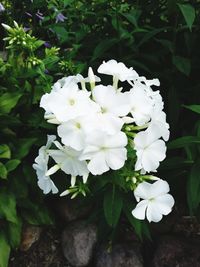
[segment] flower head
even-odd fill
[[[140,183],[134,192],[135,197],[137,201],[140,201],[132,212],[132,215],[138,219],[143,220],[144,220],[146,216],[149,222],[158,222],[162,219],[163,215],[168,215],[171,211],[174,204],[174,200],[172,196],[168,194],[169,190],[169,186],[167,182],[161,179],[152,184],[147,182],[144,182]],[[141,201],[139,200],[142,199]]]

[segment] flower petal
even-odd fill
[[[142,200],[144,201],[139,202],[135,208],[136,209],[132,210],[132,215],[136,218],[140,220],[144,220],[145,218],[145,214],[148,203],[148,201],[146,200]]]

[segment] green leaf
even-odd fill
[[[3,188],[1,188],[0,195],[0,216],[4,218],[8,221],[10,222],[17,223],[16,205],[16,201],[14,195],[9,192],[8,192]]]
[[[52,57],[48,57],[43,60],[44,66],[45,64],[46,69],[50,69],[55,66],[57,67],[57,64],[55,64],[59,61],[59,57],[57,56],[50,56]]]
[[[184,107],[190,110],[199,114],[200,114],[200,105],[190,105],[186,106],[188,105],[183,105]]]
[[[200,138],[196,136],[183,136],[185,137],[181,137],[171,141],[172,142],[169,142],[167,146],[169,150],[170,149],[175,149],[185,147],[187,145],[195,143],[200,144]]]
[[[130,12],[132,13],[125,13],[121,12],[122,17],[123,16],[132,24],[137,28],[138,28],[138,20],[142,12],[140,11],[142,10],[135,9]]]
[[[103,202],[104,208],[104,212],[107,223],[112,227],[115,227],[117,224],[119,220],[123,204],[123,200],[120,192],[116,189],[115,185],[112,185],[112,188],[105,193],[104,200],[104,204]]]
[[[18,101],[22,95],[22,94],[16,92],[14,93],[4,93],[4,94],[0,96],[0,113],[8,113],[12,110],[11,109],[15,107]]]
[[[3,163],[0,162],[0,178],[5,179],[7,178],[7,170]]]
[[[133,200],[129,198],[127,198],[123,207],[123,211],[125,214],[128,220],[141,240],[143,239],[143,236],[145,236],[149,239],[151,240],[151,235],[147,224],[143,221],[137,219],[132,215],[132,211],[134,208],[133,204]]]
[[[65,27],[56,25],[52,25],[51,27],[56,34],[58,38],[61,42],[62,43],[66,42],[69,38],[69,34],[67,30],[66,31]]]
[[[11,159],[13,160],[9,160],[5,165],[8,172],[10,172],[16,169],[18,165],[19,165],[21,161],[17,159]]]
[[[5,234],[1,231],[0,232],[0,267],[7,267],[8,265],[9,258],[10,252],[10,247],[6,238]]]
[[[192,26],[194,22],[195,18],[195,11],[194,7],[189,4],[178,4],[179,7],[184,17],[185,21],[187,25],[191,32],[192,29]]]
[[[12,248],[16,248],[20,245],[21,237],[22,224],[22,220],[18,217],[16,223],[11,223],[11,221],[8,225],[8,230],[9,242]]]
[[[200,160],[199,158],[193,166],[190,173],[187,185],[187,195],[188,203],[190,210],[191,213],[195,212],[198,207],[200,203]]]
[[[137,45],[138,48],[145,43],[158,34],[158,33],[163,32],[168,28],[164,27],[162,28],[154,29],[150,31],[145,34],[144,35],[142,39],[141,37],[141,39]]]
[[[161,164],[159,168],[159,170],[169,170],[174,169],[181,168],[185,166],[192,166],[190,165],[194,163],[194,161],[192,160],[185,160],[184,158],[180,157],[171,157],[171,158],[164,160]]]
[[[18,139],[18,141],[16,145],[16,150],[14,154],[14,157],[18,159],[21,159],[25,157],[30,151],[31,146],[37,141],[37,138],[21,138],[23,139]]]
[[[1,145],[0,146],[0,158],[3,158],[10,159],[11,155],[10,148],[7,146],[9,145],[3,144]]]
[[[172,60],[174,65],[175,65],[178,70],[187,76],[189,76],[191,69],[191,63],[189,59],[187,58],[182,57],[178,56],[173,56]]]
[[[114,38],[110,39],[105,39],[98,44],[95,49],[92,57],[92,61],[93,61],[100,57],[115,44],[119,41],[118,40]]]

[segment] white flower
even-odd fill
[[[142,126],[148,122],[150,120],[152,111],[153,111],[153,102],[152,100],[147,94],[143,88],[138,86],[139,87],[135,87],[129,91],[129,98],[131,109],[131,113],[135,122],[138,126]]]
[[[33,167],[36,171],[36,172],[38,179],[38,185],[41,190],[43,190],[43,194],[47,194],[52,191],[53,195],[54,194],[58,193],[58,189],[50,178],[48,174],[47,176],[46,174],[48,170],[48,163],[49,157],[48,150],[50,147],[52,143],[56,138],[56,137],[52,135],[53,136],[48,136],[48,138],[46,146],[42,146],[39,150],[39,154],[37,158],[36,156],[35,163],[34,162]]]
[[[145,214],[146,216],[148,221],[151,222],[158,222],[162,219],[163,215],[168,215],[171,211],[174,204],[174,200],[172,196],[168,194],[169,190],[169,186],[167,182],[160,179],[160,180],[156,181],[155,183],[151,184],[147,182],[143,182],[139,184],[134,192],[135,197],[137,201],[140,201],[132,212],[132,215],[138,219],[143,220],[145,219]],[[141,202],[140,199],[144,199]]]
[[[127,151],[125,147],[127,144],[127,139],[126,135],[122,132],[120,132],[114,135],[109,135],[105,132],[101,131],[94,131],[89,135],[87,137],[87,145],[80,158],[82,160],[90,160],[88,164],[88,168],[90,172],[94,175],[99,175],[107,171],[111,168],[111,169],[116,170],[122,168],[127,158]]]
[[[85,145],[85,141],[87,126],[87,117],[83,116],[84,117],[78,117],[74,119],[62,124],[59,126],[58,127],[58,134],[61,138],[63,144],[67,146],[69,146],[75,149],[76,150],[81,150],[83,149]]]
[[[160,140],[158,140],[159,136],[158,133],[153,132],[149,131],[142,131],[137,134],[134,139],[134,149],[136,150],[137,160],[135,166],[135,170],[143,170],[148,172],[153,171],[154,171],[158,168],[159,164],[160,161],[164,160],[164,159],[166,155],[166,146],[164,141]]]
[[[134,68],[128,68],[121,62],[118,63],[117,61],[112,59],[106,62],[104,61],[99,67],[97,71],[102,74],[112,75],[113,76],[113,80],[119,80],[123,82],[127,80],[135,80],[138,76],[137,72],[132,69]]]
[[[160,137],[162,137],[166,142],[169,138],[169,125],[166,121],[166,114],[162,111],[158,111],[154,110],[151,116],[151,122],[149,124],[147,131],[154,132],[154,134],[156,134]]]
[[[49,150],[49,154],[55,161],[60,167],[62,171],[64,171],[66,174],[71,175],[72,179],[72,180],[77,176],[82,176],[84,181],[87,179],[89,172],[87,168],[87,164],[86,161],[81,161],[79,160],[80,154],[80,152],[75,150],[72,148],[66,146],[62,146],[59,142],[54,142],[58,149],[51,149]]]
[[[77,117],[86,115],[91,113],[97,111],[99,107],[95,103],[95,102],[90,99],[90,93],[88,92],[79,90],[77,85],[73,83],[70,87],[64,87],[62,88],[58,91],[53,91],[49,94],[46,96],[44,95],[41,100],[40,106],[44,108],[47,112],[53,113],[58,121],[61,122],[65,122],[69,120],[71,120]],[[44,98],[45,96],[45,100],[44,102]]]
[[[58,80],[52,87],[52,91],[56,91],[56,92],[60,90],[62,88],[67,88],[74,85],[75,83],[76,85],[78,81],[77,80],[77,76],[67,76],[69,77],[64,77]]]
[[[119,117],[125,116],[126,115],[130,112],[129,97],[128,93],[123,93],[116,91],[116,90],[113,86],[107,85],[109,86],[98,85],[92,90],[92,94],[94,101],[100,105],[103,114],[104,113],[111,113]]]

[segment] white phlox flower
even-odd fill
[[[158,111],[154,110],[151,115],[151,122],[150,120],[148,128],[147,130],[152,133],[154,132],[154,135],[158,135],[158,136],[163,138],[166,141],[168,141],[170,133],[169,130],[169,125],[166,121],[166,114],[162,111]]]
[[[90,93],[88,92],[79,90],[77,85],[74,84],[73,86],[65,88],[60,89],[58,92],[51,92],[45,102],[46,106],[42,105],[42,99],[41,102],[41,107],[42,107],[49,112],[53,113],[58,121],[63,122],[67,122],[65,121],[71,120],[77,117],[86,115],[89,113],[93,112],[98,111],[98,106],[95,102],[90,99]]]
[[[134,149],[136,150],[137,160],[135,166],[135,170],[140,170],[142,169],[148,172],[153,171],[157,171],[155,170],[159,167],[160,161],[164,160],[166,156],[166,146],[164,141],[159,139],[158,141],[159,136],[157,132],[153,132],[149,131],[145,130],[147,131],[142,131],[137,134],[134,139]]]
[[[84,117],[78,117],[65,123],[62,123],[62,124],[58,126],[58,134],[61,138],[63,144],[67,146],[69,146],[76,150],[82,150],[85,146],[86,131],[89,130],[87,121],[88,121],[87,117],[83,116]]]
[[[81,154],[80,155],[81,152],[74,149],[70,147],[64,146],[63,146],[58,142],[56,140],[55,145],[59,148],[57,149],[51,149],[48,151],[50,156],[51,156],[60,167],[60,169],[64,172],[69,175],[71,175],[72,181],[74,181],[76,176],[80,176],[82,177],[84,182],[86,181],[89,174],[86,161],[80,161],[79,158]],[[74,184],[74,182],[71,183]]]
[[[94,101],[100,105],[103,114],[104,113],[111,113],[119,117],[122,117],[127,115],[130,111],[129,99],[128,96],[129,96],[127,92],[123,93],[116,91],[116,90],[113,86],[107,85],[109,86],[98,85],[92,90],[92,94]]]
[[[174,201],[173,197],[169,194],[168,195],[169,190],[169,186],[167,182],[163,180],[159,179],[159,180],[155,182],[152,184],[147,182],[143,182],[139,184],[134,192],[135,197],[138,202],[139,202],[135,208],[132,212],[132,215],[138,219],[142,220],[146,217],[149,222],[158,222],[162,219],[163,215],[168,215],[172,210],[173,205],[174,207]],[[142,199],[141,201],[139,200]]]
[[[139,77],[136,71],[133,70],[133,68],[128,68],[121,62],[117,62],[117,61],[112,59],[106,62],[104,61],[99,67],[97,71],[102,74],[112,75],[113,77],[114,86],[118,81],[119,80],[122,82],[132,80],[138,79],[136,78]]]
[[[46,174],[48,170],[48,165],[49,157],[48,150],[50,147],[52,143],[56,138],[56,136],[51,135],[53,136],[48,136],[48,138],[46,146],[42,146],[39,150],[39,155],[36,157],[35,162],[33,165],[33,167],[36,171],[36,172],[38,179],[38,185],[41,190],[43,190],[43,193],[46,194],[50,193],[52,191],[53,195],[54,194],[58,193],[58,190],[54,183],[50,178],[48,174],[47,176]]]
[[[78,83],[77,78],[76,76],[67,76],[69,77],[64,77],[58,80],[52,87],[52,91],[56,92],[60,90],[62,88],[68,88],[72,86],[73,88],[73,85]]]
[[[88,167],[89,171],[94,175],[98,175],[102,174],[110,169],[116,170],[122,168],[127,158],[127,151],[125,147],[127,144],[127,139],[126,135],[122,132],[120,132],[114,135],[109,135],[103,131],[93,131],[87,138],[87,145],[80,157],[81,160],[89,160]]]
[[[142,87],[135,87],[129,91],[129,101],[131,108],[130,112],[133,118],[136,125],[141,126],[145,124],[150,120],[152,111],[153,111],[153,102],[151,98],[150,98]]]

